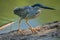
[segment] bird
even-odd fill
[[[39,15],[41,11],[41,9],[45,9],[54,10],[56,9],[46,6],[45,6],[41,4],[37,3],[35,4],[22,7],[18,7],[13,10],[14,14],[17,14],[15,15],[19,16],[20,19],[19,20],[18,32],[22,32],[22,30],[20,28],[20,24],[23,19],[25,19],[26,22],[29,27],[29,31],[30,30],[33,32],[31,33],[36,33],[36,29],[35,31],[34,28],[29,24],[29,20],[32,19],[36,18],[38,14]]]

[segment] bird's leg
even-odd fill
[[[33,33],[37,33],[37,31],[28,23],[28,19],[26,19],[26,22],[29,27],[29,28],[32,32]]]
[[[18,33],[22,33],[22,30],[20,28],[20,24],[22,19],[23,18],[19,19],[18,31]]]

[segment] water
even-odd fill
[[[5,33],[15,30],[17,30],[19,25],[18,24],[18,20],[14,22],[14,23],[2,30],[0,30],[0,35],[1,33]],[[36,27],[37,26],[41,24],[39,23],[37,23],[39,22],[35,20],[37,19],[33,19],[28,22],[30,23],[32,27]],[[28,29],[30,27],[26,24],[25,20],[22,20],[21,24],[20,25],[20,29]]]

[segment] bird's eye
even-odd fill
[[[36,14],[38,14],[37,12]]]

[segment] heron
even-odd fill
[[[37,17],[37,15],[39,15],[41,11],[41,9],[47,9],[54,10],[56,9],[46,6],[45,6],[41,4],[37,4],[39,3],[32,5],[30,5],[22,7],[15,8],[13,11],[14,11],[14,14],[18,15],[20,19],[19,20],[18,32],[22,32],[22,30],[20,28],[20,24],[23,18],[24,19],[25,19],[26,22],[29,27],[29,30],[33,31],[32,32],[32,33],[36,32],[36,29],[35,31],[31,25],[30,26],[29,20]]]

